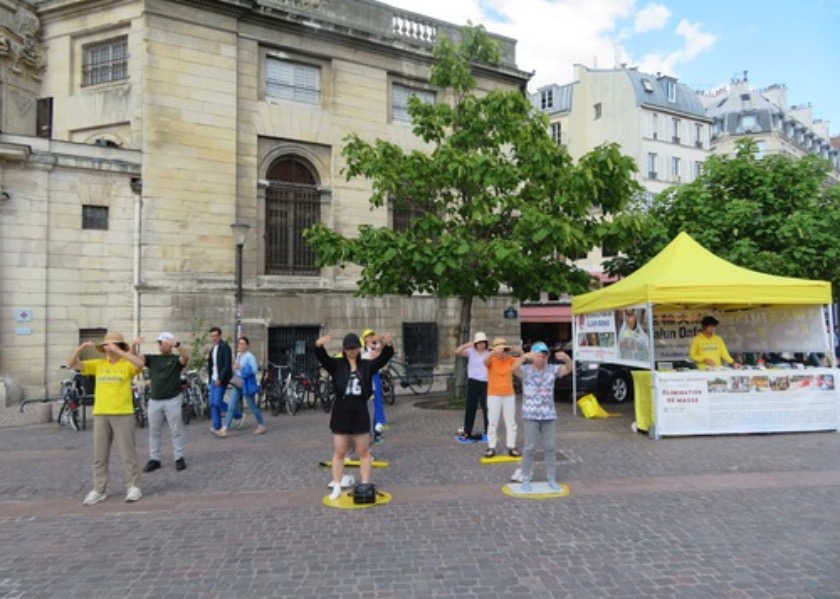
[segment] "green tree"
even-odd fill
[[[777,154],[759,157],[757,144],[750,138],[737,142],[735,155],[711,156],[705,161],[701,175],[693,182],[668,189],[657,196],[648,212],[643,236],[626,251],[626,257],[612,260],[607,269],[614,274],[629,274],[649,260],[680,232],[685,231],[715,254],[738,265],[770,274],[831,281],[836,293],[840,278],[840,186],[828,184],[829,163],[812,154],[799,159]]]
[[[473,69],[498,62],[498,47],[481,27],[467,27],[458,46],[443,38],[435,50],[430,83],[452,102],[424,103],[413,96],[408,103],[414,134],[425,142],[425,151],[407,151],[388,141],[367,142],[354,133],[348,136],[342,152],[347,164],[342,173],[349,179],[362,176],[372,182],[371,210],[394,203],[395,209],[410,210],[413,216],[406,231],[363,225],[352,239],[319,224],[307,230],[306,237],[316,251],[318,266],[357,264],[363,267],[357,289],[360,296],[425,293],[461,298],[460,342],[468,340],[473,301],[498,294],[502,285],[517,300],[537,297],[540,291],[576,293],[589,289],[591,277],[564,258],[580,256],[606,240],[620,249],[636,230],[634,217],[624,216],[623,209],[639,189],[632,176],[636,165],[613,145],[602,146],[574,163],[565,149],[549,138],[546,117],[534,111],[522,91],[510,88],[477,95]]]

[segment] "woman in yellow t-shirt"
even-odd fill
[[[512,367],[516,356],[521,353],[521,348],[508,345],[504,338],[498,337],[493,340],[491,351],[487,353],[484,359],[488,374],[487,395],[488,417],[488,448],[484,457],[494,457],[496,453],[498,418],[503,415],[506,427],[506,445],[510,456],[518,457],[522,454],[516,449],[516,441],[517,429],[515,414],[516,408],[512,374]]]
[[[121,333],[109,332],[101,343],[85,342],[76,349],[69,359],[70,367],[80,371],[84,375],[94,375],[96,383],[94,397],[94,458],[93,471],[94,487],[83,500],[83,505],[93,505],[105,499],[108,479],[108,466],[112,442],[116,443],[123,465],[128,486],[126,501],[131,502],[139,500],[142,495],[140,488],[140,470],[136,454],[135,437],[135,422],[131,381],[144,366],[144,358],[129,352],[129,347]],[[81,361],[80,355],[86,347],[94,347],[105,355],[103,359]]]

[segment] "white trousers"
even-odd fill
[[[516,447],[517,426],[515,417],[516,407],[515,395],[503,396],[488,395],[487,399],[488,411],[488,428],[487,432],[488,440],[488,449],[496,450],[497,438],[497,430],[500,414],[504,417],[506,428],[506,445],[508,449],[512,449]]]

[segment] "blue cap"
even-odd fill
[[[531,350],[532,352],[536,352],[549,353],[549,349],[545,343],[541,342],[537,342],[532,345]]]

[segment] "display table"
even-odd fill
[[[656,402],[652,396],[651,373],[644,371],[633,372],[633,379],[636,402],[636,427],[646,432],[655,423],[655,436],[702,435],[819,431],[840,429],[840,399],[835,378],[836,370],[829,368],[809,368],[804,369],[754,370],[692,370],[684,372],[656,372]]]

